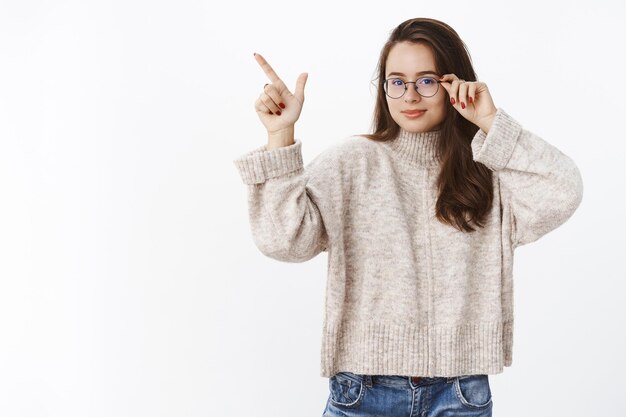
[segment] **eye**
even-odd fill
[[[434,83],[436,81],[433,78],[428,77],[420,79],[420,84],[425,85],[429,85]]]
[[[402,80],[398,79],[393,79],[392,81],[391,79],[392,85],[399,86],[401,86],[405,83]]]

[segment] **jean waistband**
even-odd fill
[[[391,386],[397,386],[414,387],[438,383],[448,383],[454,381],[455,377],[438,376],[434,377],[421,377],[394,375],[375,375],[359,374],[346,371],[338,372],[344,376],[359,382],[364,382],[366,386],[372,386],[375,384],[379,384]]]

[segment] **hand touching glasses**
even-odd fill
[[[462,80],[456,75],[452,73],[450,74],[445,74],[439,79],[440,83],[448,93],[452,105],[463,117],[479,127],[483,132],[488,133],[496,113],[497,109],[493,101],[487,86],[484,82]]]

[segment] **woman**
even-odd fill
[[[493,405],[488,377],[512,365],[513,319],[513,249],[534,241],[564,223],[580,205],[583,188],[580,172],[572,159],[521,125],[501,108],[495,106],[485,82],[478,82],[464,43],[450,26],[431,18],[408,19],[393,30],[381,53],[378,65],[378,90],[372,134],[355,135],[333,145],[304,167],[301,152],[302,141],[294,139],[294,125],[301,112],[307,73],[300,75],[293,95],[261,55],[254,56],[270,79],[254,106],[268,133],[268,143],[234,160],[248,191],[250,223],[254,241],[263,254],[285,262],[303,262],[326,250],[329,262],[321,350],[321,376],[329,377],[330,393],[324,415],[490,416]]]

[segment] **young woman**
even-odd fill
[[[307,73],[300,74],[293,95],[262,56],[254,55],[269,79],[254,107],[268,134],[268,143],[233,160],[248,188],[249,214],[253,240],[263,254],[283,262],[303,262],[324,251],[328,251],[328,272],[321,351],[321,376],[329,377],[329,396],[324,416],[354,415],[365,416],[491,416],[493,403],[487,375],[499,373],[512,364],[513,324],[513,249],[534,241],[566,222],[582,201],[583,181],[575,163],[558,149],[525,128],[500,107],[495,106],[486,83],[478,81],[465,45],[451,26],[433,19],[419,18],[404,21],[393,30],[380,55],[373,132],[347,138],[329,147],[304,167],[301,152],[302,141],[294,139],[294,126],[302,109]]]

